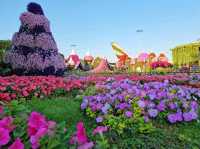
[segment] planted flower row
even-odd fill
[[[52,93],[58,89],[62,89],[66,91],[70,91],[74,89],[82,88],[83,86],[83,81],[82,83],[80,79],[75,80],[77,79],[70,80],[66,78],[56,77],[52,76],[44,77],[43,76],[37,77],[38,76],[24,77],[13,76],[9,77],[0,77],[0,100],[7,101],[11,101],[9,100],[15,99],[19,97],[27,97],[34,96],[38,97],[51,95]]]
[[[50,95],[56,91],[56,90],[61,89],[65,91],[70,91],[74,89],[77,89],[86,87],[90,84],[94,84],[104,82],[110,77],[108,76],[89,75],[85,77],[79,76],[58,77],[50,76],[47,77],[43,76],[26,76],[20,77],[18,76],[0,77],[0,100],[7,101],[18,98],[19,97],[28,97],[35,96],[37,97],[46,96]],[[114,75],[115,80],[119,81],[123,80],[127,78],[130,80],[134,81],[151,82],[155,81],[159,82],[163,82],[164,80],[168,80],[175,85],[177,81],[188,82],[189,78],[188,76],[182,75],[181,76],[177,75],[166,75],[162,76],[156,75],[140,75],[142,76],[136,75]]]
[[[187,122],[199,119],[198,118],[198,112],[199,106],[198,101],[200,98],[200,91],[199,89],[180,86],[170,84],[168,80],[161,82],[155,82],[143,83],[132,81],[128,79],[117,81],[111,78],[104,82],[98,83],[96,86],[98,93],[93,96],[88,96],[84,97],[81,105],[81,109],[86,111],[89,116],[95,118],[97,123],[104,123],[104,124],[112,127],[113,125],[110,121],[117,118],[123,119],[125,121],[135,121],[138,119],[143,118],[144,121],[147,122],[158,117],[163,117],[171,123],[183,122],[183,121]],[[123,125],[127,125],[124,122]],[[121,126],[124,128],[127,126]]]

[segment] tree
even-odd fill
[[[9,40],[0,40],[0,64],[3,60],[3,58],[6,50],[10,48],[11,44],[11,41]]]

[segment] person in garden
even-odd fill
[[[6,54],[4,59],[5,63],[10,64],[12,68],[14,73],[18,75],[59,75],[59,76],[64,74],[65,66],[64,59],[58,51],[57,46],[50,29],[50,23],[43,11],[41,6],[36,3],[29,3],[27,6],[27,12],[22,13],[20,17],[21,25],[19,31],[13,35],[12,42],[12,46]]]

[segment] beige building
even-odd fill
[[[192,67],[193,66],[200,66],[200,41],[195,41],[197,42],[193,42],[188,44],[178,46],[172,49],[171,48],[172,53],[172,57],[173,63],[174,65],[179,67],[184,66]]]

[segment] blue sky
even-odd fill
[[[77,44],[76,51],[81,57],[89,50],[92,55],[97,56],[106,56],[109,60],[113,61],[115,57],[110,44],[113,40],[118,43],[132,56],[136,56],[138,53],[147,51],[148,52],[152,51],[157,53],[164,52],[170,57],[171,54],[169,50],[177,45],[190,42],[200,38],[200,0],[56,0],[32,0],[41,4],[45,12],[45,14],[51,22],[51,29],[59,47],[60,52],[65,54],[67,56],[71,51],[70,44]],[[20,14],[26,10],[26,5],[30,0],[1,0],[0,11],[1,9],[0,18],[0,39],[10,39],[13,33],[18,31],[20,23],[19,18]],[[136,32],[137,29],[142,29],[145,31],[141,33]]]

